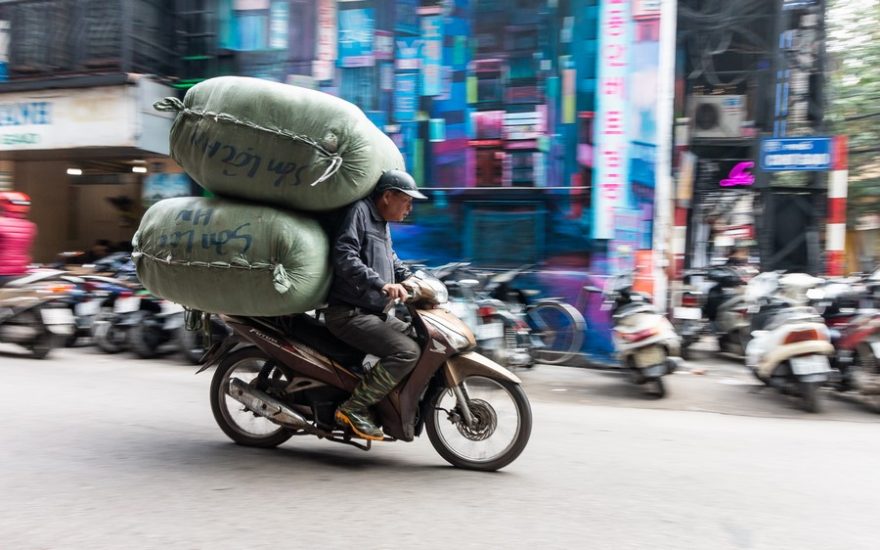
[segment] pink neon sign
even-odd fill
[[[750,171],[754,166],[754,162],[750,161],[738,162],[730,171],[727,178],[723,179],[719,182],[721,187],[744,186],[749,186],[753,185],[755,181],[755,177]]]

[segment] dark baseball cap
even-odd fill
[[[398,170],[388,170],[383,173],[379,179],[376,188],[377,191],[382,192],[386,190],[394,190],[402,192],[416,199],[428,199],[418,189],[415,181],[411,175],[404,171]]]

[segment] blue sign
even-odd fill
[[[361,67],[372,66],[376,63],[373,50],[374,38],[374,13],[372,8],[364,8],[362,9],[345,9],[339,11],[339,35],[338,39],[339,57],[339,64],[343,67]]]
[[[394,117],[397,122],[408,122],[416,120],[416,114],[418,107],[418,99],[417,92],[419,73],[398,73],[396,76],[396,91],[394,95],[395,106],[394,113]]]
[[[422,52],[423,56],[422,63],[422,95],[429,96],[440,96],[443,90],[442,79],[443,45],[443,19],[439,16],[427,16],[422,18]]]
[[[832,141],[830,137],[806,137],[804,138],[768,138],[761,141],[760,165],[762,170],[767,171],[829,171],[832,164]]]

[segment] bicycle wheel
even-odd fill
[[[564,302],[544,301],[537,304],[527,313],[537,335],[543,343],[544,347],[536,355],[539,362],[550,364],[561,364],[575,356],[579,352],[583,342],[586,323],[582,314],[574,307]]]

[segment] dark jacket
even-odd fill
[[[349,305],[359,307],[372,312],[382,313],[390,299],[381,290],[384,285],[399,282],[410,276],[411,272],[399,259],[393,250],[389,226],[379,213],[373,201],[368,197],[353,204],[348,210],[337,234],[331,257],[334,270],[334,278],[328,299],[330,305]]]

